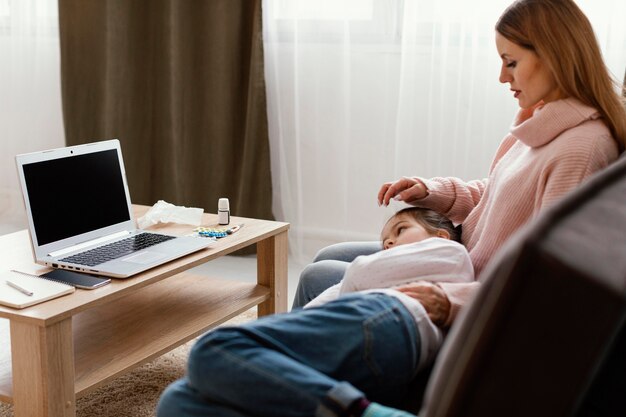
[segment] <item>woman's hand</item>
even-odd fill
[[[417,179],[408,177],[403,177],[393,182],[388,182],[382,185],[378,194],[378,204],[388,206],[390,198],[395,198],[396,200],[403,201],[409,204],[428,195],[428,191],[423,183]]]
[[[438,286],[432,283],[424,281],[420,281],[415,283],[407,284],[395,289],[415,299],[421,303],[425,309],[431,321],[436,325],[442,327],[445,323],[450,312],[451,304],[445,292]]]

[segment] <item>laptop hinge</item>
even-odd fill
[[[92,246],[100,244],[110,240],[118,239],[125,236],[129,235],[131,233],[128,231],[122,231],[96,239],[85,242],[60,250],[49,253],[48,256],[53,257],[63,256],[63,255],[79,250]]]

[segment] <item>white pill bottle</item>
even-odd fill
[[[230,222],[230,213],[229,202],[228,198],[219,198],[218,203],[218,225],[228,225]]]

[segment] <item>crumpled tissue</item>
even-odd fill
[[[160,199],[153,207],[148,210],[145,215],[137,219],[138,228],[144,229],[158,223],[171,223],[188,224],[198,226],[201,224],[201,218],[204,211],[202,208],[197,208],[180,206],[176,206]]]

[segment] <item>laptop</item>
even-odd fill
[[[207,248],[212,242],[201,238],[187,236],[177,237],[137,229],[132,209],[119,140],[108,140],[93,143],[20,155],[16,156],[17,169],[26,210],[33,253],[36,262],[43,265],[117,278],[126,278],[199,250]]]

